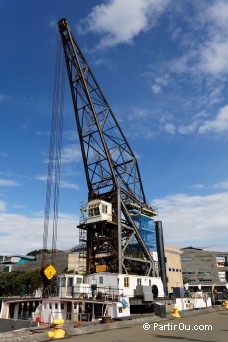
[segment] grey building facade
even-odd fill
[[[183,281],[186,285],[187,282],[190,286],[202,284],[202,286],[215,284],[219,286],[224,286],[228,284],[228,252],[224,252],[208,251],[198,248],[191,247],[181,248],[182,253],[181,256],[181,261],[183,277]]]

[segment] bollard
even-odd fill
[[[228,301],[226,301],[223,303],[225,308],[226,309],[228,310]]]
[[[172,316],[176,318],[180,318],[179,312],[178,311],[178,307],[176,306],[173,307],[173,312]]]
[[[64,338],[65,336],[65,332],[62,328],[64,321],[63,319],[56,319],[53,321],[54,329],[55,330],[48,332],[48,336],[51,338],[57,339]]]

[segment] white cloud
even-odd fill
[[[201,190],[206,188],[207,187],[203,184],[196,184],[191,186],[192,189]]]
[[[60,180],[60,188],[76,190],[78,190],[76,191],[80,190],[80,186],[77,184],[69,182],[64,180]],[[43,176],[42,175],[34,177],[38,180],[40,180],[46,182],[47,180],[47,176]],[[54,175],[53,177],[53,182],[54,180]]]
[[[32,250],[42,248],[43,242],[44,219],[40,214],[33,217],[2,212],[0,219],[0,230],[3,235],[0,240],[0,249],[2,254],[7,254],[20,253],[25,254]],[[78,222],[78,218],[74,215],[59,213],[58,228],[57,248],[65,250],[78,243],[78,231],[75,232],[75,227]],[[50,219],[49,228],[48,248],[51,248],[52,226],[51,220]]]
[[[191,186],[192,189],[202,190],[205,189],[217,189],[228,190],[228,179],[226,179],[224,180],[212,185],[200,184],[196,184]]]
[[[228,179],[226,180],[225,180],[213,185],[212,188],[219,189],[228,190]]]
[[[213,74],[217,74],[225,72],[227,72],[228,64],[228,42],[218,41],[215,39],[206,44],[202,50],[201,48],[200,54],[200,58],[199,69],[203,70],[203,71],[212,73]]]
[[[162,13],[163,13],[170,1],[171,0],[110,0],[105,3],[95,6],[87,17],[81,20],[78,26],[79,32],[84,34],[88,32],[94,32],[104,36],[101,38],[98,48],[104,48],[114,46],[121,43],[132,43],[133,39],[142,32],[149,30],[157,24],[157,20]]]
[[[0,179],[0,186],[3,187],[19,186],[21,186],[21,184],[16,181],[12,180],[2,179]]]
[[[73,142],[77,141],[78,141],[78,137],[77,130],[75,129],[67,129],[69,130],[64,130],[63,133],[63,138],[67,141],[72,141],[70,142],[75,141]]]
[[[6,208],[6,203],[4,201],[0,201],[0,212],[4,212]]]
[[[81,161],[82,156],[81,155],[81,150],[79,145],[75,144],[67,144],[62,148],[61,155],[61,163],[64,164],[69,164]],[[50,161],[46,159],[45,158],[45,162],[47,163]]]
[[[190,22],[187,17],[186,20],[191,23],[191,33],[185,33],[180,42],[184,49],[184,52],[182,56],[173,60],[170,65],[172,71],[181,72],[202,72],[206,74],[219,75],[228,71],[228,1],[220,0],[208,2],[206,1],[196,5],[193,1],[193,7],[195,7],[195,14]],[[195,29],[195,34],[193,34],[192,28]]]
[[[194,120],[191,124],[187,125],[184,126],[184,125],[179,126],[178,131],[178,133],[185,135],[194,133],[197,129],[199,125],[199,121],[197,119],[195,122]]]
[[[155,207],[158,207],[159,214],[158,219],[163,221],[165,243],[173,243],[183,247],[187,245],[204,246],[208,244],[217,245],[217,249],[223,241],[228,241],[228,218],[227,214],[228,200],[228,192],[223,192],[212,195],[204,196],[190,196],[186,194],[177,194],[159,199],[155,200]],[[228,246],[226,245],[225,249],[228,250]]]
[[[169,123],[167,124],[163,127],[163,128],[165,132],[171,134],[175,134],[176,132],[176,128],[173,124]]]
[[[61,180],[60,183],[60,187],[65,189],[69,189],[78,190],[76,191],[80,190],[80,186],[77,184],[72,183],[65,181]]]
[[[199,50],[199,69],[214,74],[218,74],[223,72],[227,73],[228,63],[228,45],[227,41],[228,37],[228,5],[226,1],[220,0],[212,2],[212,6],[208,6],[208,7],[204,15],[205,21],[206,22],[207,36],[204,42],[201,46]]]
[[[11,97],[7,96],[4,94],[0,94],[0,103],[2,103],[11,99]]]
[[[130,111],[130,112],[127,117],[129,121],[133,121],[137,120],[141,121],[143,120],[147,120],[150,115],[151,117],[151,111],[147,109],[141,108],[132,108]]]
[[[157,94],[161,92],[161,87],[159,85],[155,84],[153,85],[152,85],[151,89],[153,93]]]
[[[219,110],[219,112],[216,116],[214,120],[208,120],[203,124],[199,127],[199,133],[203,134],[208,132],[217,133],[223,133],[228,131],[228,105],[225,106]]]
[[[63,164],[73,163],[76,162],[81,161],[81,150],[79,146],[75,144],[69,144],[65,146],[62,151],[62,155],[61,159]]]

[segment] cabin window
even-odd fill
[[[73,285],[73,277],[69,277],[68,280],[68,287],[72,287]]]
[[[100,214],[99,207],[95,207],[97,208],[94,208],[94,216],[99,216]]]
[[[124,277],[124,287],[129,287],[129,277]]]
[[[64,277],[62,277],[60,282],[60,286],[63,287],[67,286],[66,285],[66,278]]]
[[[99,216],[100,214],[100,212],[99,207],[94,207],[96,208],[90,208],[88,211],[88,217]]]
[[[82,282],[82,278],[77,277],[76,279],[76,283],[79,284],[83,283]]]
[[[102,213],[107,214],[108,210],[108,206],[106,205],[102,205]]]
[[[137,278],[137,286],[141,286],[141,278]]]
[[[61,310],[64,310],[64,303],[61,303]]]
[[[103,284],[103,277],[99,277],[99,284]]]

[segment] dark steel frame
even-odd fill
[[[136,158],[123,133],[109,105],[73,35],[66,19],[61,19],[58,24],[63,46],[77,126],[88,188],[88,201],[97,198],[113,203],[113,222],[97,222],[93,224],[82,224],[78,227],[87,231],[87,274],[95,271],[97,264],[104,263],[108,266],[107,270],[111,272],[148,275],[155,275],[154,261],[143,240],[136,225],[133,220],[129,209],[130,203],[137,204],[139,213],[146,207],[151,216],[156,214],[152,208],[147,204]],[[134,240],[140,251],[136,256],[129,248]]]

